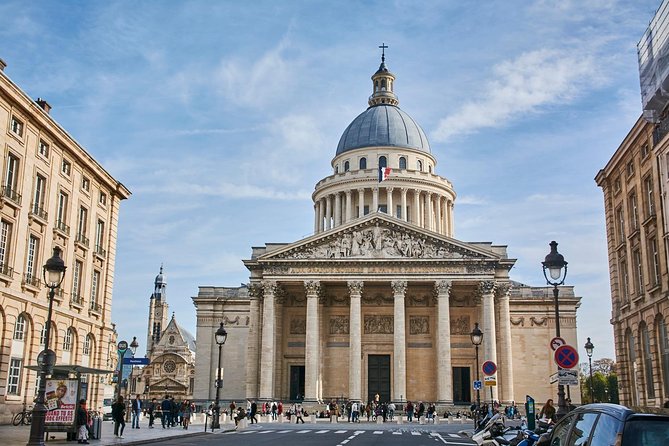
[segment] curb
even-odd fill
[[[194,437],[208,435],[212,432],[193,432],[195,433],[190,433],[166,437],[162,437],[142,440],[135,440],[127,442],[122,442],[116,443],[124,446],[150,444],[156,443],[178,439],[182,439],[186,437]]]

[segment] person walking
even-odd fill
[[[162,415],[161,422],[162,428],[167,428],[171,427],[171,403],[167,394],[161,403],[161,407]]]
[[[408,422],[412,422],[413,420],[414,410],[414,406],[412,402],[408,400],[406,408],[407,416],[407,420]]]
[[[126,410],[124,401],[123,397],[119,395],[116,402],[112,406],[112,416],[114,423],[114,435],[119,438],[123,438],[123,433],[125,426],[125,416]]]
[[[85,399],[80,399],[76,414],[76,419],[78,431],[78,444],[89,444],[88,437],[88,416]]]
[[[192,411],[193,409],[191,404],[189,400],[186,400],[182,405],[182,410],[181,408],[182,416],[182,421],[183,429],[188,429],[190,422]]]
[[[257,409],[257,404],[254,399],[254,401],[251,402],[250,411],[250,419],[252,425],[255,421],[256,424],[258,421],[256,417]]]
[[[148,427],[150,428],[154,428],[154,422],[155,412],[157,408],[157,405],[156,398],[152,398],[151,402],[150,402],[147,410],[149,418],[149,422]]]
[[[556,410],[553,404],[553,399],[548,399],[545,404],[542,408],[539,414],[539,419],[546,419],[550,422],[556,422]]]
[[[295,412],[296,414],[296,424],[299,424],[301,421],[303,425],[304,423],[303,417],[304,411],[304,409],[298,404]]]
[[[138,393],[135,398],[132,402],[131,410],[132,420],[132,425],[131,423],[132,428],[140,429],[139,422],[142,406],[142,402]]]

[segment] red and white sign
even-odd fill
[[[556,351],[560,346],[565,345],[566,345],[566,341],[563,338],[559,337],[553,337],[550,342],[550,346],[553,351]]]
[[[573,347],[569,345],[563,345],[558,347],[554,354],[554,360],[558,366],[564,369],[571,369],[578,365],[579,360],[579,356],[577,350]]]

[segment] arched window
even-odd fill
[[[657,332],[658,351],[659,353],[662,372],[662,377],[665,395],[669,393],[669,340],[667,334],[666,324],[663,318],[661,316],[656,320]]]
[[[367,164],[366,159],[365,157],[361,157],[359,163],[359,169],[362,170],[366,169],[367,168]]]
[[[406,169],[407,167],[407,161],[405,157],[400,157],[399,160],[399,168],[402,169]]]
[[[655,398],[655,394],[653,378],[651,348],[650,343],[650,339],[647,326],[644,324],[640,326],[640,333],[642,344],[644,368],[644,375],[646,383],[646,388],[647,398]]]
[[[63,351],[68,352],[72,351],[73,332],[72,328],[68,328],[68,329],[65,334],[63,341]]]
[[[22,341],[25,337],[26,323],[25,316],[21,313],[17,318],[14,330],[13,339]]]
[[[91,335],[87,334],[84,340],[83,347],[82,351],[83,355],[88,356],[90,355],[92,342]]]
[[[386,80],[384,79],[382,79],[381,85],[381,89],[382,91],[386,91],[387,87]]]
[[[422,172],[423,170],[423,162],[421,160],[417,160],[417,170]]]
[[[40,346],[44,346],[46,339],[46,332],[47,332],[46,328],[46,324],[44,324],[41,328],[40,330],[39,343]]]
[[[350,170],[350,165],[349,161],[345,161],[344,166],[344,172],[346,172]]]
[[[432,166],[430,165],[428,165],[428,169],[429,173],[432,173]]]
[[[374,82],[374,90],[376,93],[379,89],[379,85],[378,80]]]
[[[383,168],[387,167],[387,158],[384,156],[380,156],[379,159],[379,167],[383,167]]]
[[[335,174],[337,174],[339,173],[339,166],[335,166],[335,170],[334,168]]]

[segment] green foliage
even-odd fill
[[[592,387],[590,380],[590,376],[585,377],[581,383],[581,394],[583,403],[586,404],[592,402],[604,402],[619,403],[618,383],[617,376],[613,373],[605,374],[599,371],[593,372],[592,381]],[[590,393],[591,389],[593,393]]]

